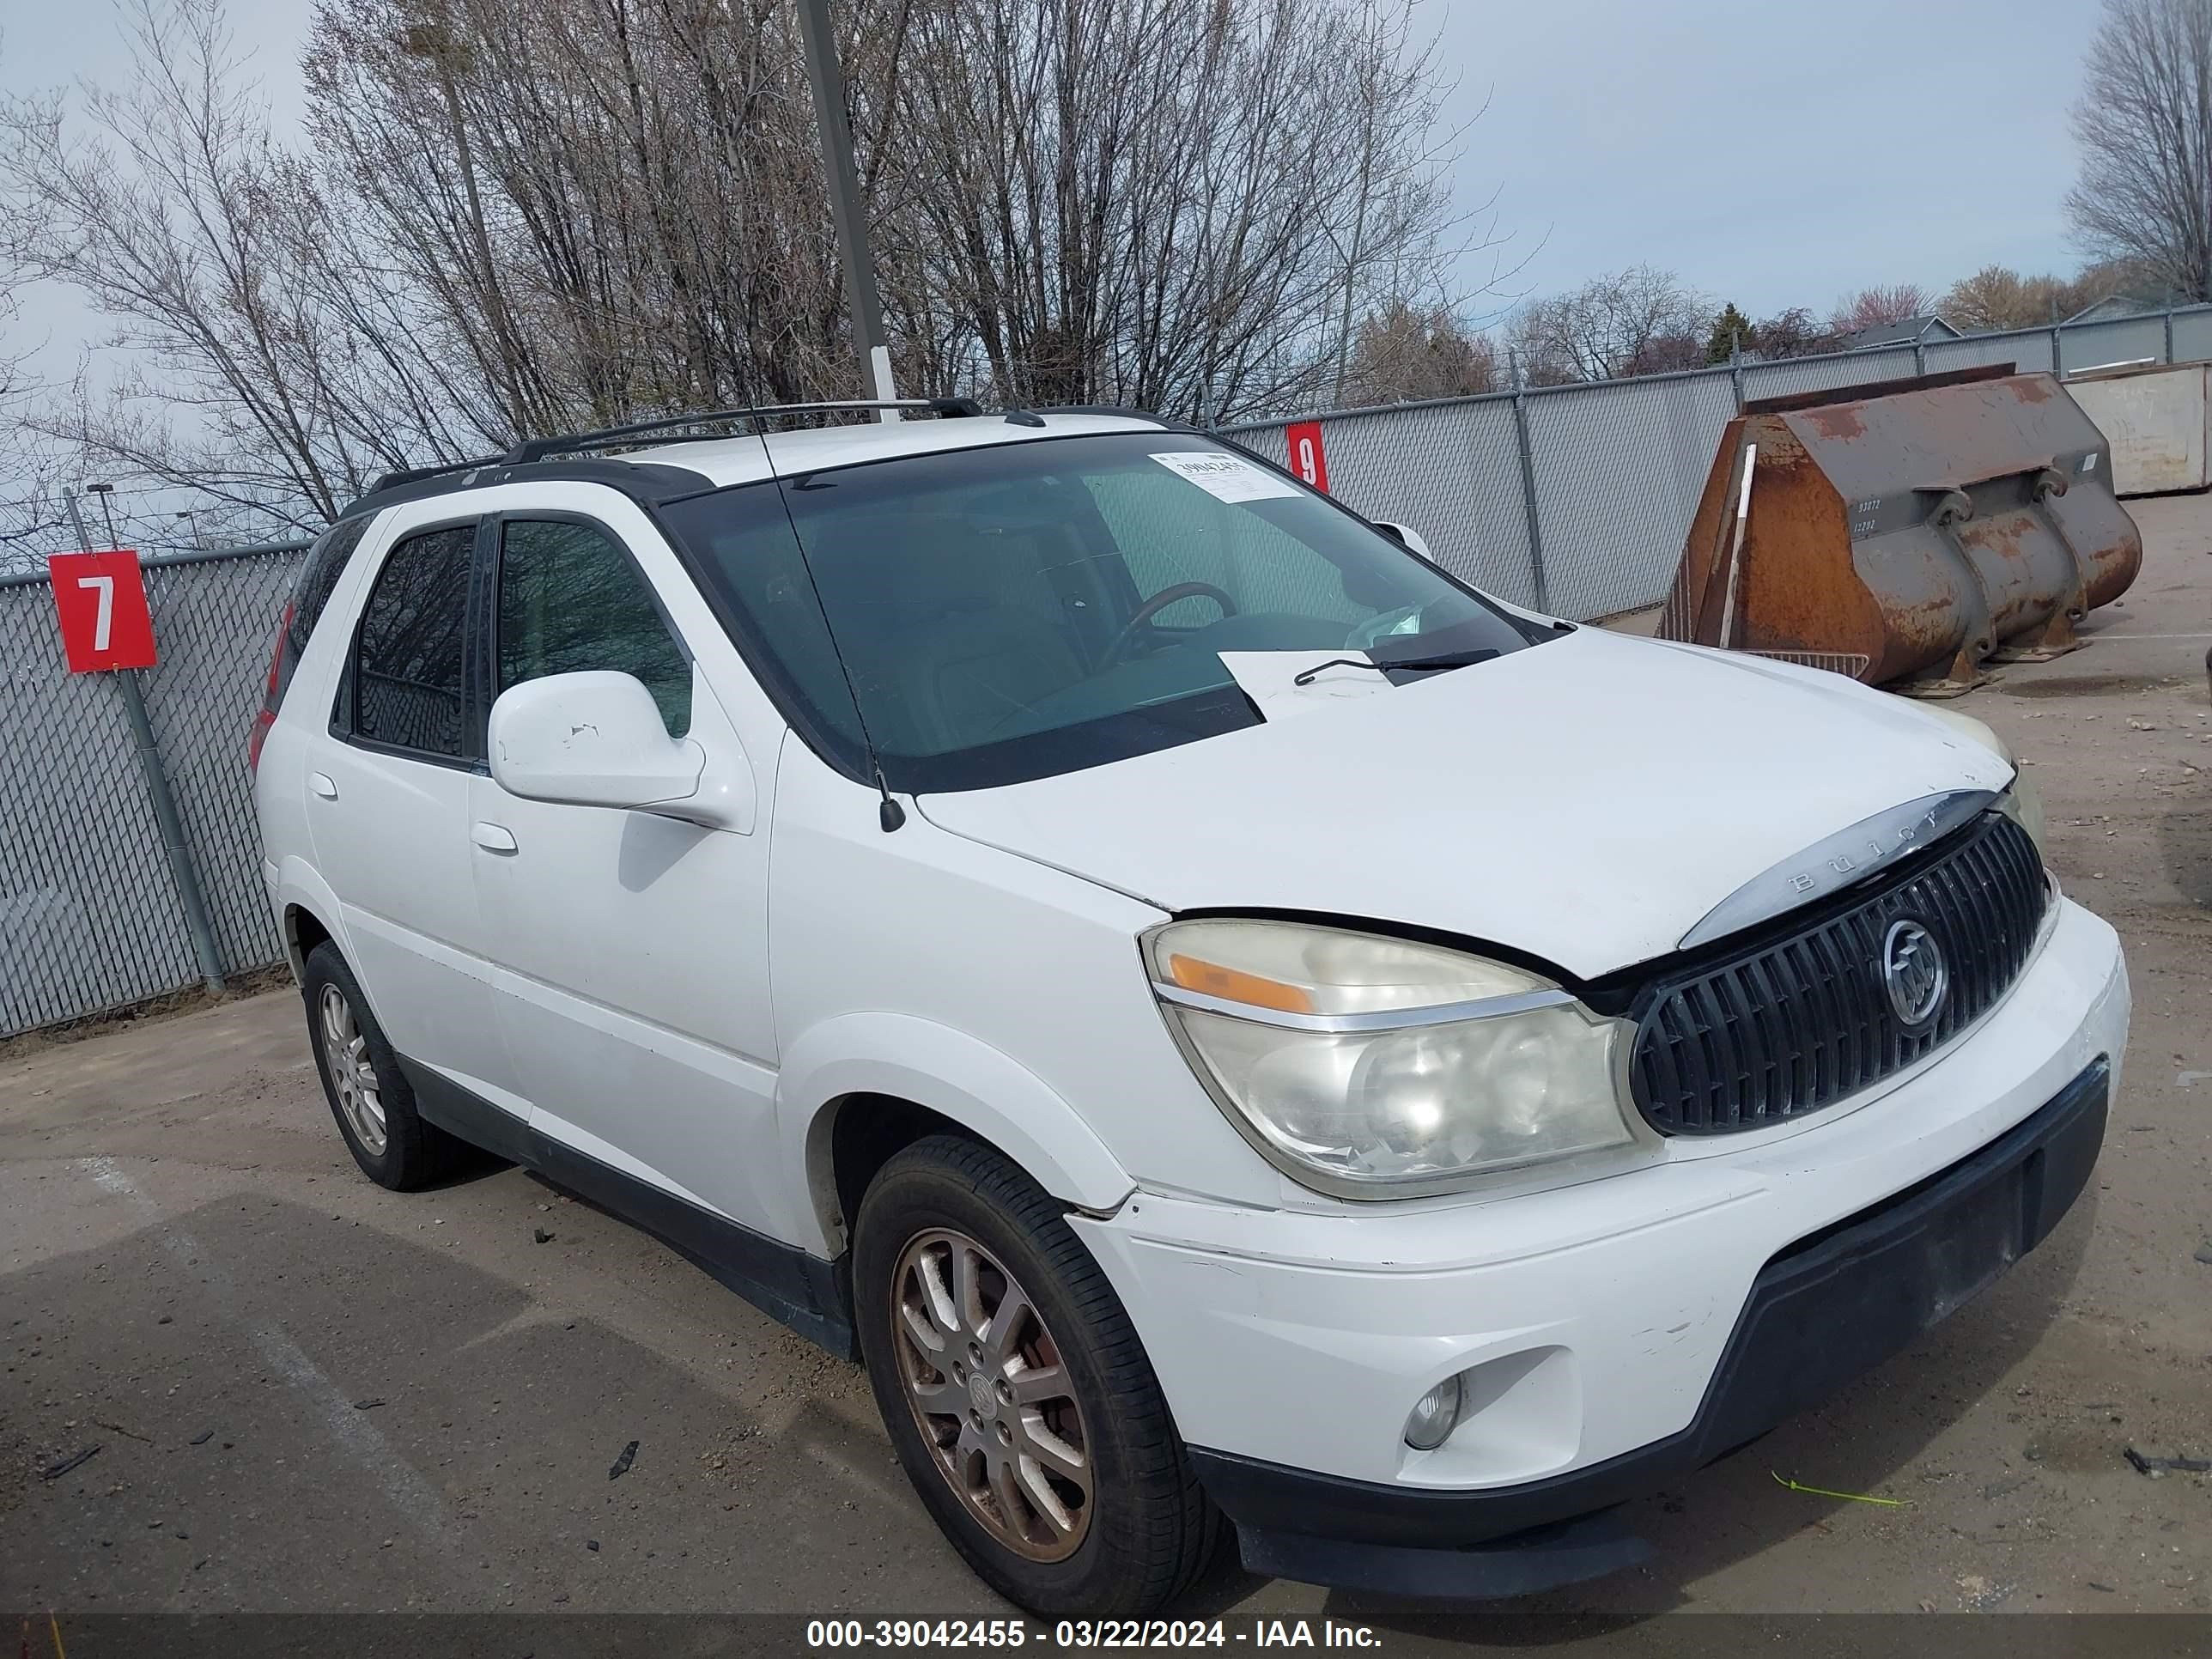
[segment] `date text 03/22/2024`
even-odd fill
[[[1315,1621],[1293,1617],[1235,1622],[1221,1620],[1060,1620],[1048,1628],[1021,1620],[810,1620],[805,1638],[808,1649],[1014,1649],[1034,1645],[1063,1650],[1204,1648],[1298,1648],[1378,1649],[1382,1644],[1372,1627],[1328,1620]]]

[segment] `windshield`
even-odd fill
[[[1365,652],[1379,659],[1482,659],[1524,647],[1543,630],[1517,623],[1325,498],[1207,438],[1161,431],[1040,440],[870,463],[797,477],[734,487],[666,506],[665,520],[749,636],[750,653],[799,708],[807,736],[864,776],[854,701],[891,787],[916,793],[994,786],[1079,769],[1258,724],[1261,717],[1222,663],[1221,651]]]

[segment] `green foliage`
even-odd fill
[[[1730,301],[1714,317],[1705,352],[1705,362],[1710,365],[1725,364],[1729,362],[1739,340],[1746,349],[1751,349],[1754,333],[1753,323]]]

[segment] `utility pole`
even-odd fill
[[[1509,377],[1512,388],[1511,406],[1514,413],[1534,609],[1547,612],[1550,607],[1550,594],[1545,561],[1527,404],[1526,379],[1516,352],[1509,349]]]
[[[842,78],[827,0],[798,0],[799,20],[844,279],[864,393],[886,402],[896,398],[888,343],[855,165]],[[879,410],[879,419],[891,422],[900,418],[896,410]]]

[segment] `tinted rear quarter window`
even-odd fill
[[[310,546],[292,591],[288,642],[293,653],[303,652],[349,559],[373,519],[372,514],[340,522],[322,532]]]
[[[361,738],[436,757],[459,758],[463,755],[467,596],[476,530],[472,525],[431,530],[401,541],[386,558],[363,609],[353,675],[355,696],[354,731]]]
[[[316,624],[370,520],[366,517],[343,521],[325,530],[313,542],[295,576],[280,620],[280,633],[272,661],[260,726],[264,729],[281,706],[300,659],[312,637]]]

